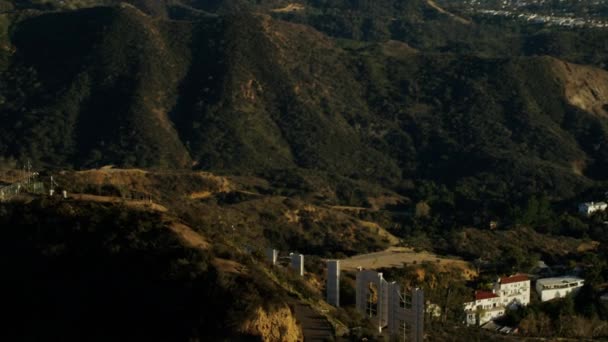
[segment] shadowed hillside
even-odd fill
[[[338,43],[308,27],[274,20],[265,16],[227,16],[188,21],[167,21],[149,16],[128,5],[118,7],[94,8],[71,12],[35,15],[13,22],[11,38],[3,55],[10,60],[1,80],[2,96],[0,152],[4,155],[33,159],[36,163],[53,167],[117,164],[129,166],[182,168],[194,165],[200,168],[246,174],[272,169],[306,169],[373,181],[393,187],[403,179],[422,178],[468,187],[479,181],[501,184],[495,191],[509,192],[514,186],[527,193],[552,188],[556,195],[569,195],[588,178],[605,177],[598,171],[608,162],[608,156],[598,146],[606,142],[606,124],[602,100],[606,95],[600,86],[607,74],[599,72],[581,96],[572,93],[572,80],[594,71],[592,67],[581,67],[546,58],[489,58],[428,54],[381,44]]]
[[[145,167],[182,168],[192,167],[241,174],[262,174],[269,170],[299,169],[374,182],[393,188],[410,179],[427,179],[463,189],[486,196],[503,199],[507,194],[546,191],[559,196],[572,196],[591,179],[603,179],[608,156],[599,146],[606,142],[605,89],[606,74],[597,69],[542,57],[489,57],[427,52],[399,42],[373,43],[334,40],[308,26],[277,20],[262,14],[203,16],[195,20],[172,21],[148,15],[126,3],[116,7],[97,7],[75,11],[31,12],[3,15],[6,34],[2,53],[3,67],[1,108],[0,149],[1,155],[32,159],[36,164],[49,167],[93,167],[108,164]],[[377,18],[399,14],[412,17],[428,15],[425,5],[386,3],[373,5],[361,3],[351,10]],[[230,2],[180,3],[191,11],[221,12]],[[313,16],[315,9],[344,11],[343,5],[307,3],[298,12]],[[282,8],[286,3],[265,3],[259,10]],[[481,182],[495,186],[483,189],[477,185]],[[452,19],[437,17],[442,24]]]
[[[285,292],[265,275],[261,264],[242,254],[239,262],[214,257],[213,252],[190,244],[170,228],[159,213],[143,210],[133,210],[123,206],[83,202],[60,203],[44,200],[26,204],[1,205],[0,223],[11,231],[2,243],[3,267],[11,279],[3,285],[11,294],[4,304],[12,311],[9,327],[0,333],[3,338],[12,339],[66,341],[131,339],[153,341],[210,339],[215,340],[253,338],[267,339],[272,333],[263,329],[264,324],[273,324],[285,338],[294,340],[299,331],[287,302]]]

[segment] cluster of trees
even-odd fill
[[[505,317],[500,322],[509,326],[518,326],[523,336],[536,336],[549,337],[553,336],[579,338],[600,338],[608,336],[608,306],[599,298],[600,294],[591,285],[587,284],[575,295],[570,295],[562,299],[545,302],[533,302],[528,306],[508,311]]]

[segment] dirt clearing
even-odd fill
[[[350,258],[341,260],[340,265],[343,270],[350,271],[356,270],[359,266],[365,269],[372,269],[396,267],[403,267],[405,263],[410,265],[415,263],[431,262],[444,267],[454,267],[462,269],[465,274],[469,277],[473,276],[475,272],[468,262],[457,259],[438,256],[432,253],[426,252],[415,252],[413,249],[404,247],[392,247],[384,251],[354,256]]]

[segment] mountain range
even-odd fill
[[[74,10],[38,4],[12,6],[1,16],[0,85],[0,155],[32,161],[39,166],[53,168],[90,168],[109,164],[155,168],[194,168],[238,174],[259,174],[269,170],[297,170],[365,180],[395,189],[408,180],[426,179],[478,193],[480,183],[489,184],[483,191],[499,197],[515,190],[526,193],[545,192],[558,196],[574,195],[580,188],[605,179],[607,130],[608,74],[602,69],[605,56],[599,49],[578,49],[574,57],[568,32],[507,28],[490,23],[475,23],[438,11],[425,1],[383,1],[368,2],[312,1],[289,4],[285,2],[203,1],[62,2]],[[594,31],[579,33],[584,41],[605,33]],[[504,37],[489,37],[499,31]]]

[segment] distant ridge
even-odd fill
[[[31,158],[39,165],[50,167],[94,167],[107,164],[159,168],[197,168],[245,174],[281,169],[298,169],[367,181],[393,187],[408,179],[428,179],[455,186],[497,182],[525,188],[525,192],[554,191],[559,195],[571,194],[594,180],[606,178],[601,171],[608,163],[608,154],[598,147],[607,142],[605,95],[606,73],[591,66],[581,66],[546,57],[488,57],[426,52],[396,41],[377,44],[335,40],[306,25],[290,23],[259,14],[207,16],[175,21],[148,15],[130,5],[34,14],[11,23],[11,40],[5,40],[0,59],[6,61],[0,82],[1,100],[0,155]],[[157,2],[135,4],[141,9]]]

